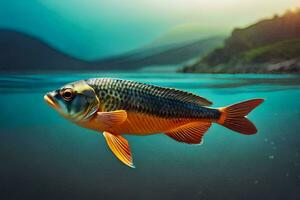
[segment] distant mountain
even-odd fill
[[[68,55],[55,49],[46,43],[36,38],[16,31],[0,29],[0,71],[33,71],[56,70],[121,70],[130,70],[154,66],[179,65],[184,64],[195,58],[205,54],[221,44],[224,38],[220,37],[214,37],[186,43],[187,42],[178,43],[170,45],[166,45],[153,47],[143,48],[123,54],[95,61],[86,61],[75,58]]]
[[[183,69],[184,72],[233,73],[253,73],[286,72],[300,72],[300,9],[294,12],[290,11],[286,12],[284,15],[280,16],[275,15],[272,19],[263,20],[244,29],[235,29],[229,38],[225,40],[224,46],[216,49],[204,57],[194,64],[188,66]]]
[[[225,37],[213,37],[196,41],[186,43],[182,43],[157,47],[148,48],[144,48],[118,56],[113,57],[106,59],[104,59],[94,63],[95,67],[100,66],[104,67],[108,69],[120,68],[120,67],[127,69],[133,69],[151,66],[176,65],[180,65],[185,64],[198,57],[206,54],[210,51],[216,47],[221,45]]]
[[[211,37],[217,34],[221,35],[225,35],[229,34],[225,31],[221,29],[224,29],[216,25],[206,25],[195,23],[185,23],[187,24],[183,24],[176,26],[164,33],[147,45],[147,47],[164,46],[172,44],[176,44],[191,43],[195,41],[199,41],[199,40]]]
[[[0,71],[20,71],[33,70],[37,71],[48,70],[77,70],[84,69],[87,63],[81,60],[74,58],[63,53],[58,51],[44,42],[37,39],[28,35],[14,31],[8,30],[0,30]]]

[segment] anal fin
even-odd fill
[[[206,131],[210,128],[211,124],[211,122],[192,122],[176,128],[169,131],[165,133],[168,136],[172,138],[177,141],[190,144],[198,144],[201,142],[202,138]]]
[[[135,168],[132,157],[130,148],[127,140],[123,137],[119,135],[114,135],[110,133],[105,131],[103,134],[109,147],[111,150],[119,160],[128,166],[132,168]]]

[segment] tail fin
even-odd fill
[[[246,118],[246,115],[259,105],[265,100],[263,99],[251,99],[253,100],[249,100],[235,104],[231,105],[227,107],[219,108],[220,113],[221,111],[221,118],[216,122],[232,130],[240,133],[250,135],[250,134],[254,134],[258,131],[257,130],[255,126],[251,121]]]

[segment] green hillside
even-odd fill
[[[239,64],[263,63],[270,62],[274,63],[279,61],[292,59],[297,57],[300,56],[300,39],[294,39],[290,40],[287,40],[275,43],[276,44],[267,45],[262,47],[254,48],[241,54],[240,58],[236,61],[232,61],[235,62],[240,62]]]
[[[234,72],[238,73],[273,72],[300,72],[300,9],[294,12],[288,11],[282,16],[275,16],[271,19],[263,20],[244,29],[236,29],[232,32],[231,36],[224,41],[224,45],[214,50],[195,63],[182,69],[185,72]]]

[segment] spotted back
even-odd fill
[[[205,105],[209,105],[212,103],[207,100],[194,94],[174,89],[155,86],[131,81],[107,78],[95,78],[86,80],[89,85],[93,87],[98,96],[104,111],[110,111],[123,109],[123,110],[148,114],[158,116],[165,118],[208,118],[217,117],[218,112],[202,106]]]

